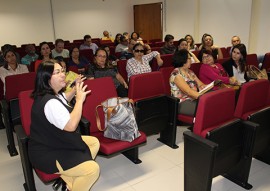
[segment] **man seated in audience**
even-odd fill
[[[128,39],[126,39],[126,37],[122,35],[120,38],[120,43],[116,46],[115,51],[116,52],[122,52],[120,53],[124,52],[127,52],[128,48]]]
[[[173,41],[174,43],[174,36],[173,36],[169,34],[167,34],[164,39],[165,43],[166,44],[162,47],[161,48],[161,54],[173,54],[175,52],[176,48],[176,46],[175,48]]]
[[[30,65],[32,61],[33,62],[36,61],[38,58],[38,54],[36,54],[36,50],[34,45],[32,44],[28,44],[27,46],[26,44],[25,51],[27,53],[23,58],[22,56],[21,63],[25,65]]]
[[[111,38],[109,33],[106,29],[103,33],[103,36],[101,40],[111,40],[111,42],[114,42],[114,39],[112,37]]]
[[[55,42],[55,47],[52,51],[52,57],[54,58],[60,56],[64,58],[68,58],[69,56],[69,51],[66,49],[64,49],[64,40],[60,39],[57,39]]]
[[[231,39],[231,42],[232,46],[230,50],[230,55],[232,51],[232,48],[236,45],[241,43],[240,37],[235,35],[235,37],[234,35]]]
[[[85,35],[84,38],[84,42],[82,45],[81,44],[79,49],[81,50],[88,49],[92,49],[94,55],[95,53],[98,48],[98,46],[94,43],[92,43],[92,40],[90,35]]]
[[[129,59],[133,57],[134,57],[133,50],[134,45],[138,42],[134,41],[136,40],[130,39],[130,41],[128,45],[128,50],[126,52],[122,52],[121,56],[120,57],[121,60]]]

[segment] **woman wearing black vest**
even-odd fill
[[[55,173],[59,173],[67,185],[68,189],[74,191],[88,191],[94,183],[99,178],[99,166],[94,160],[99,149],[99,142],[95,137],[87,136],[82,136],[76,132],[76,130],[82,114],[82,106],[86,96],[91,91],[86,91],[87,87],[83,84],[82,79],[78,79],[76,85],[73,90],[65,94],[63,91],[66,85],[64,71],[60,65],[51,61],[45,61],[39,65],[37,72],[35,88],[32,94],[34,101],[32,108],[31,115],[30,140],[29,145],[29,157],[33,166],[38,169],[50,174]],[[76,103],[73,108],[67,104],[74,96],[76,92]]]

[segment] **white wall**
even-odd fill
[[[214,43],[220,46],[227,46],[231,44],[231,36],[237,35],[241,37],[241,41],[248,46],[250,25],[251,11],[252,0],[229,0],[223,1],[219,0],[213,1],[213,0],[209,3],[210,0],[200,0],[200,14],[199,19],[200,27],[199,32],[201,37],[205,33],[210,33],[214,39]]]
[[[38,43],[45,40],[47,41],[51,41],[54,39],[53,34],[53,30],[51,13],[49,0],[38,1],[34,0],[25,0],[21,1],[15,0],[0,0],[0,26],[1,24],[0,33],[0,46],[7,43],[12,44],[19,45],[24,43],[31,42]]]
[[[49,41],[53,41],[57,38],[62,38],[66,40],[81,39],[85,34],[89,34],[93,37],[101,37],[104,29],[109,30],[114,37],[117,32],[133,32],[133,5],[162,2],[164,6],[163,36],[169,33],[175,36],[176,40],[187,34],[192,34],[196,42],[200,42],[202,34],[206,32],[213,35],[215,43],[219,46],[229,46],[231,37],[238,34],[247,46],[250,53],[254,52],[260,54],[270,51],[270,38],[268,38],[270,31],[270,13],[268,9],[270,6],[270,0],[192,0],[94,0],[89,1],[81,0],[42,0],[44,1],[30,0],[19,1],[17,0],[0,0],[0,21],[1,25],[0,34],[0,46],[6,43],[19,45],[24,43],[33,42],[37,44],[44,40]],[[51,19],[53,14],[54,22]],[[52,12],[51,6],[50,2],[52,2]]]
[[[131,32],[133,28],[133,11],[130,5],[130,1],[124,0],[93,0],[89,1],[81,0],[52,0],[55,30],[56,34],[56,38],[71,39],[82,39],[85,34],[90,34],[94,38],[101,38],[104,30],[108,30],[114,38],[117,33],[122,33],[126,31]]]

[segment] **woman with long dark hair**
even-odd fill
[[[239,85],[249,80],[246,74],[246,58],[247,54],[246,47],[244,44],[236,44],[232,49],[231,55],[230,59],[222,64],[227,73],[228,73],[229,77],[235,77],[239,84]]]
[[[98,178],[99,176],[99,166],[94,160],[99,149],[99,141],[95,137],[87,136],[82,136],[76,131],[82,115],[82,108],[86,95],[90,93],[90,90],[86,90],[87,86],[85,86],[81,79],[77,81],[73,91],[65,94],[63,91],[66,85],[65,77],[65,73],[60,64],[50,61],[43,61],[38,68],[35,83],[35,88],[32,94],[34,101],[31,113],[30,140],[28,145],[29,153],[29,158],[33,167],[50,174],[55,173],[60,174],[63,181],[66,183],[68,190],[77,191],[88,191]],[[75,95],[76,92],[76,102],[73,108],[68,104]]]

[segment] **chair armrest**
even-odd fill
[[[247,157],[252,157],[254,145],[255,144],[256,132],[256,131],[259,126],[259,124],[249,121],[245,121],[243,120],[242,122],[245,127],[246,132],[245,130],[244,145],[244,156]]]
[[[90,121],[89,121],[84,117],[82,116],[79,123],[80,133],[83,135],[90,135]]]
[[[206,149],[213,150],[213,152],[216,148],[217,150],[218,144],[214,142],[212,142],[212,141],[197,135],[190,131],[186,131],[182,134],[184,135],[184,141],[190,141],[194,142],[191,144],[198,144],[200,145]]]
[[[211,188],[212,179],[214,172],[214,165],[216,157],[218,150],[218,144],[197,135],[190,131],[186,131],[183,133],[184,139],[184,170],[185,174],[184,178],[185,184],[185,188],[188,190],[210,190]]]
[[[9,119],[8,116],[8,107],[9,109],[8,102],[4,99],[0,101],[1,111],[2,114],[4,118],[4,121],[3,122],[5,127],[9,126],[8,119]]]
[[[178,114],[178,110],[179,100],[180,102],[179,98],[173,97],[174,96],[169,96],[167,95],[168,104],[169,110],[168,108],[169,114],[169,121],[171,125],[177,125]]]
[[[18,141],[19,142],[24,143],[28,142],[29,139],[24,130],[22,126],[21,125],[17,125],[14,127]]]
[[[22,126],[20,125],[16,125],[14,128],[15,130],[18,142],[19,149],[21,161],[22,166],[25,180],[26,185],[31,187],[36,184],[34,182],[34,177],[31,163],[28,156],[28,144],[29,138],[26,134]]]

